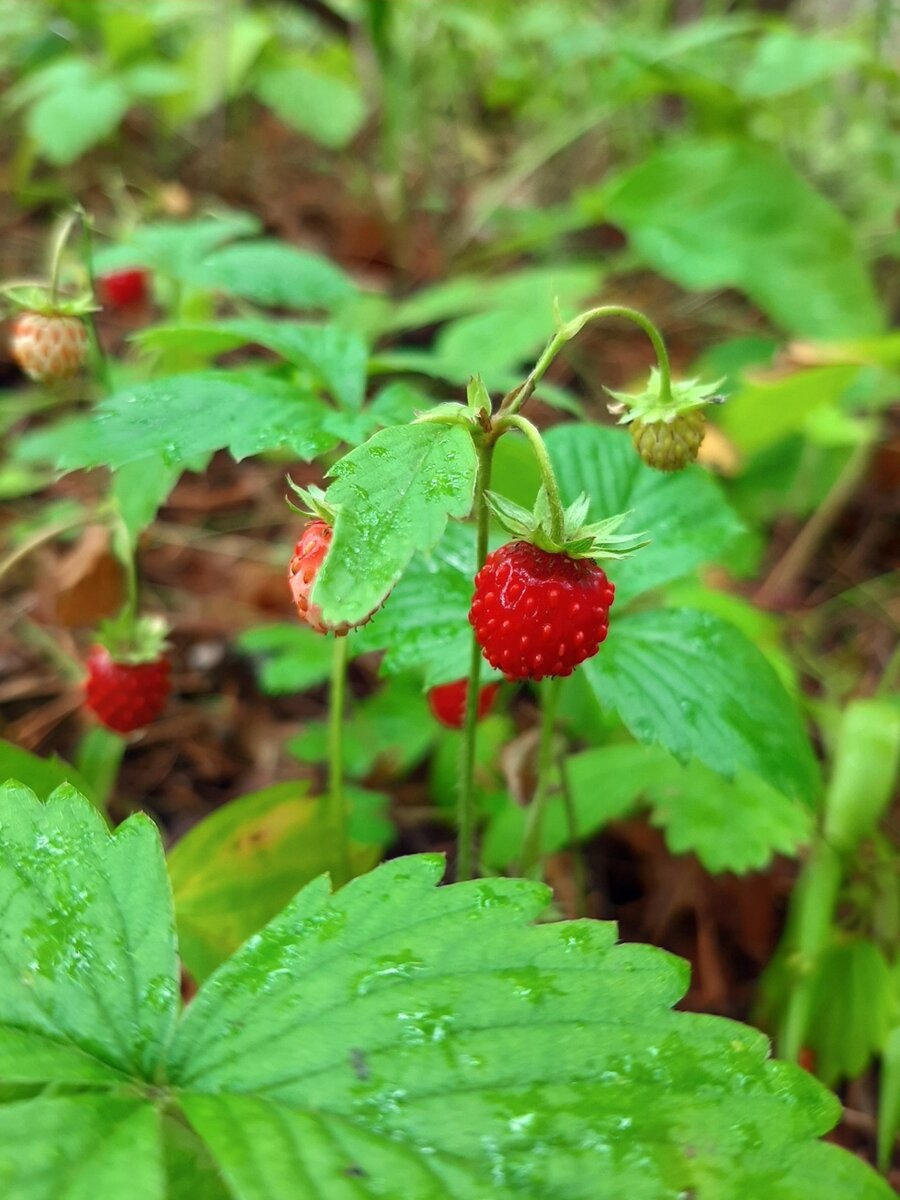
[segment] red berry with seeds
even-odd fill
[[[609,610],[614,598],[614,588],[601,568],[589,558],[575,558],[564,552],[550,552],[524,540],[505,544],[489,555],[475,578],[475,591],[468,617],[487,662],[510,678],[539,680],[548,676],[568,676],[578,664],[594,655],[607,635]]]
[[[87,341],[84,324],[78,317],[64,315],[24,312],[16,320],[11,334],[10,345],[13,356],[26,375],[38,382],[48,382],[68,379],[75,375],[85,360]]]
[[[85,686],[85,705],[105,727],[121,734],[126,734],[143,727],[155,720],[163,710],[170,691],[170,663],[164,656],[148,661],[132,663],[117,661],[104,646],[97,645],[92,648],[87,659],[87,678]]]
[[[142,268],[132,268],[109,273],[98,279],[98,293],[104,305],[114,309],[124,308],[142,303],[146,299],[147,283],[147,274]]]
[[[468,684],[466,678],[430,689],[428,693],[428,702],[432,713],[438,722],[449,728],[457,729],[462,728],[465,720],[466,697]],[[481,720],[487,715],[493,705],[499,686],[495,683],[484,685],[479,691],[477,705],[477,719]]]

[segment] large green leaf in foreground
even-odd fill
[[[357,1200],[402,1196],[406,1200],[561,1200],[755,1200],[887,1200],[888,1186],[851,1154],[815,1140],[838,1117],[838,1104],[810,1075],[769,1059],[763,1036],[724,1019],[671,1011],[687,985],[685,965],[654,948],[616,944],[613,926],[588,921],[534,925],[548,899],[544,887],[523,881],[489,880],[437,889],[443,863],[434,855],[397,859],[331,895],[325,878],[312,883],[210,978],[177,1022],[172,910],[158,838],[144,817],[131,818],[111,837],[88,802],[62,788],[45,805],[19,786],[0,792],[0,1084],[0,1186],[18,1200]]]

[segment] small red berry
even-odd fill
[[[594,655],[607,635],[609,610],[614,598],[614,587],[594,560],[545,551],[529,542],[517,541],[505,544],[489,555],[475,578],[475,591],[468,617],[487,662],[510,678],[539,680],[547,676],[568,676],[579,663]]]
[[[170,691],[169,673],[171,665],[165,657],[138,663],[116,662],[105,647],[97,646],[92,647],[87,660],[87,678],[85,686],[85,706],[108,728],[118,733],[125,734],[141,728],[156,719],[162,711]]]
[[[98,291],[103,304],[115,310],[142,303],[146,297],[147,285],[147,274],[142,268],[132,268],[109,273],[98,279]]]
[[[39,383],[68,379],[75,375],[86,357],[87,339],[83,322],[77,317],[24,312],[16,320],[11,333],[10,346],[14,358],[26,375]]]
[[[316,604],[310,602],[309,596],[320,568],[330,547],[333,533],[332,528],[326,521],[316,518],[308,523],[295,546],[288,570],[288,580],[292,596],[300,618],[318,633],[333,633],[337,636],[344,636],[352,629],[366,624],[374,614],[375,609],[357,621],[332,624],[323,619],[321,608]]]
[[[464,723],[468,680],[463,679],[432,688],[428,693],[428,702],[432,713],[438,722],[449,728],[460,729]],[[487,715],[493,705],[499,686],[496,682],[481,687],[478,694],[477,711],[477,719],[481,720]]]

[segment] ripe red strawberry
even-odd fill
[[[486,660],[510,678],[539,680],[547,676],[568,676],[579,663],[595,654],[606,636],[614,589],[603,570],[590,558],[575,558],[564,552],[550,552],[524,540],[507,543],[489,555],[475,578],[475,591],[468,617]]]
[[[147,273],[141,268],[133,268],[108,273],[98,279],[98,293],[104,305],[114,309],[124,308],[143,302],[146,296],[147,286]]]
[[[14,323],[10,343],[13,356],[27,376],[40,383],[68,379],[75,375],[85,359],[87,342],[84,324],[78,317],[64,315],[23,312]]]
[[[468,684],[466,678],[429,689],[428,700],[431,711],[437,721],[446,727],[457,729],[462,728],[465,720],[466,697]],[[492,708],[499,686],[496,682],[480,687],[477,704],[477,720],[483,719]]]
[[[87,678],[85,686],[85,705],[106,727],[118,733],[127,734],[148,724],[157,718],[164,708],[170,689],[169,675],[170,667],[168,659],[162,656],[150,661],[132,663],[116,661],[105,647],[96,644],[90,651],[87,661]]]

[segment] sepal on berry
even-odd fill
[[[288,475],[287,482],[292,491],[301,501],[301,505],[294,504],[290,497],[286,498],[288,506],[295,512],[305,517],[324,521],[328,526],[333,526],[336,514],[332,506],[328,504],[325,491],[316,485],[312,485],[308,488],[303,488],[294,483]]]
[[[40,283],[28,283],[10,284],[0,288],[0,294],[7,302],[8,307],[14,311],[34,312],[44,316],[69,316],[80,317],[99,310],[100,306],[96,304],[92,295],[88,292],[81,292],[73,296],[54,296],[50,287]]]
[[[163,617],[156,616],[135,618],[129,613],[123,613],[116,617],[102,622],[94,637],[94,642],[106,649],[114,662],[135,665],[158,660],[168,648],[167,637],[169,628]]]
[[[525,540],[550,553],[566,553],[570,558],[609,559],[627,558],[649,542],[644,533],[624,534],[616,532],[631,513],[621,513],[597,523],[583,524],[591,501],[583,492],[565,511],[562,538],[554,537],[549,503],[545,488],[539,490],[532,512],[496,493],[488,492],[487,499],[494,514],[501,525],[513,536]]]
[[[661,422],[671,423],[681,414],[712,404],[722,404],[726,398],[717,392],[723,380],[707,383],[695,379],[672,382],[670,396],[662,396],[661,391],[661,378],[658,368],[653,367],[650,372],[648,383],[643,392],[635,394],[616,392],[606,389],[617,403],[608,405],[609,412],[619,417],[618,423],[623,425],[639,419],[646,424]]]

